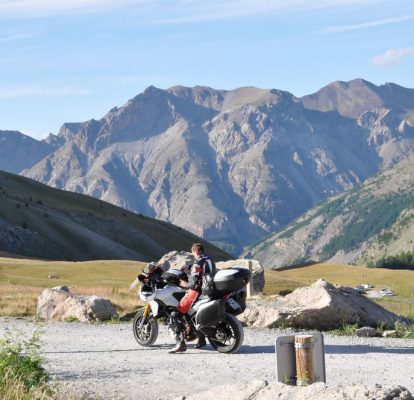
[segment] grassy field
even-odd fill
[[[4,258],[0,258],[0,315],[20,316],[35,315],[37,298],[44,288],[65,285],[70,287],[72,292],[87,295],[95,294],[110,299],[117,308],[121,315],[131,312],[140,305],[135,290],[129,290],[129,286],[146,263],[127,261],[107,261],[65,262]],[[352,287],[359,284],[368,283],[375,285],[375,288],[390,287],[396,292],[396,297],[405,299],[414,300],[414,271],[377,269],[336,264],[315,264],[315,265],[278,272],[266,269],[265,275],[266,283],[264,291],[264,295],[285,294],[299,287],[308,285],[323,277],[328,282]],[[378,301],[386,308],[399,314],[406,315],[414,312],[414,304],[381,299]]]
[[[395,297],[410,300],[414,300],[414,271],[404,270],[394,270],[337,264],[315,264],[310,266],[281,271],[266,270],[265,275],[266,283],[264,293],[267,295],[278,293],[282,293],[293,290],[298,287],[306,286],[321,278],[333,284],[353,287],[365,283],[371,284],[378,290],[384,287],[393,289],[395,293]],[[385,298],[376,300],[384,307],[400,315],[412,315],[414,312],[414,304],[402,301],[395,301]]]
[[[378,268],[368,268],[364,267],[339,264],[315,264],[310,266],[277,272],[278,271],[267,271],[266,278],[267,286],[267,290],[272,291],[276,288],[280,281],[285,279],[291,282],[296,282],[298,286],[308,285],[318,279],[322,278],[331,283],[336,284],[353,287],[360,284],[367,283],[374,285],[378,289],[385,287],[389,287],[393,289],[398,297],[409,298],[414,299],[414,271],[406,270],[393,270]]]
[[[87,295],[96,295],[111,299],[121,315],[133,311],[139,304],[135,290],[129,290],[129,286],[146,264],[141,262],[125,261],[103,261],[71,262],[44,261],[23,259],[0,258],[0,315],[26,316],[36,314],[37,297],[45,288],[65,285],[69,287],[71,292]]]

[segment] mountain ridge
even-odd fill
[[[305,213],[282,230],[245,249],[244,256],[258,258],[265,266],[276,268],[313,261],[325,261],[335,263],[350,263],[374,265],[378,259],[387,255],[397,255],[404,251],[413,250],[414,244],[412,239],[414,231],[414,154],[411,157],[375,175],[359,186],[326,200]]]
[[[131,212],[95,198],[80,194],[55,189],[25,177],[0,171],[0,252],[21,256],[60,260],[126,259],[144,261],[156,260],[169,251],[180,249],[188,250],[193,242],[202,242],[215,259],[228,259],[229,255],[206,241],[178,227]]]
[[[336,90],[337,103],[317,92],[312,99],[306,96],[299,98],[282,90],[248,87],[225,91],[199,86],[192,88],[177,86],[164,90],[151,86],[120,107],[112,108],[102,119],[63,125],[58,136],[64,143],[38,163],[19,173],[50,185],[95,196],[123,207],[174,223],[234,252],[272,232],[278,230],[321,200],[357,185],[381,169],[392,165],[414,153],[414,90],[388,84],[386,90],[361,79],[346,83],[332,83],[328,91]],[[387,108],[387,101],[378,95],[392,92],[395,109]],[[395,104],[399,92],[403,93],[400,104]],[[354,106],[350,102],[350,93],[354,96]],[[412,99],[412,110],[406,107]]]

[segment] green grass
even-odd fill
[[[49,377],[47,372],[42,365],[43,361],[39,353],[40,345],[40,337],[42,333],[39,324],[30,338],[23,337],[21,332],[7,332],[3,338],[0,337],[0,400],[92,400],[92,398],[87,396],[78,396],[70,389],[57,384],[49,385]]]
[[[37,329],[29,340],[17,340],[10,335],[0,340],[0,398],[11,400],[26,400],[38,398],[49,399],[53,392],[46,384],[48,377],[46,370],[41,365],[41,358],[38,352],[40,345],[40,330]]]

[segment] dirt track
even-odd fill
[[[194,393],[210,389],[213,386],[259,379],[271,381],[275,379],[275,360],[274,345],[275,337],[284,333],[278,330],[258,329],[245,329],[245,340],[240,354],[230,355],[219,354],[209,346],[204,350],[196,350],[191,343],[186,354],[171,355],[166,352],[172,344],[172,340],[168,335],[164,326],[160,326],[160,335],[153,348],[143,348],[137,345],[132,335],[131,324],[93,325],[74,323],[49,323],[44,326],[42,351],[45,361],[45,366],[55,380],[64,381],[78,392],[96,395],[106,399],[171,399],[180,395]],[[380,383],[384,385],[402,385],[414,393],[414,340],[370,338],[337,337],[325,336],[326,365],[327,381],[328,385],[346,385],[362,383]],[[31,321],[6,318],[0,318],[0,337],[5,330],[18,331],[28,334],[33,331],[34,325]]]

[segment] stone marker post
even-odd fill
[[[313,335],[296,335],[295,338],[296,371],[297,383],[298,386],[306,386],[315,382],[314,357],[314,343],[315,339]]]
[[[326,383],[325,358],[324,343],[323,334],[319,332],[312,332],[312,334],[308,334],[281,336],[276,337],[275,345],[277,368],[277,377],[278,381],[287,384],[291,384],[300,386],[317,382],[322,382]]]

